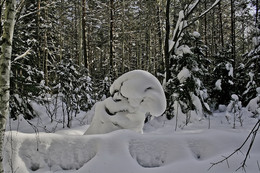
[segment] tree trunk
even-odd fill
[[[79,47],[79,51],[78,49],[79,53],[79,63],[80,65],[83,61],[84,63],[83,55],[83,51],[82,53],[83,47],[83,38],[82,25],[82,21],[81,21],[83,14],[82,9],[81,5],[82,7],[82,2],[80,1],[78,5],[79,17],[80,18],[79,21],[77,32],[79,33],[78,35]]]
[[[122,30],[122,59],[121,57],[122,62],[121,63],[122,69],[121,73],[125,73],[125,64],[124,66],[125,62],[125,40],[126,42],[125,37],[125,22],[124,24],[125,18],[125,0],[122,1],[123,5],[123,13],[122,20],[123,18],[121,26]]]
[[[170,26],[170,18],[169,14],[170,8],[170,2],[172,1],[168,0],[167,0],[166,9],[166,26],[165,45],[164,49],[165,61],[165,67],[166,75],[165,79],[166,77],[166,82],[168,82],[171,77],[170,68],[170,60],[169,43]],[[169,107],[170,94],[169,92],[165,92],[166,99],[167,103],[167,107]],[[166,114],[167,118],[169,118],[169,116],[170,115]]]
[[[169,50],[169,42],[170,26],[170,21],[169,17],[170,5],[170,0],[167,0],[166,9],[166,28],[165,43],[164,51],[165,55],[165,62],[166,78],[166,83],[170,78],[170,69],[169,65],[170,65],[169,59],[170,55]]]
[[[3,0],[1,0],[0,7],[0,34],[1,36],[3,31],[2,24],[2,12],[4,4],[5,1]]]
[[[219,13],[219,23],[220,27],[219,25],[220,29],[220,39],[221,47],[223,50],[224,46],[224,42],[223,29],[222,15],[221,2],[221,0],[218,5]]]
[[[160,61],[159,62],[161,65],[162,63],[162,68],[164,68],[164,62],[163,58],[162,45],[163,45],[162,42],[162,33],[161,28],[160,13],[160,8],[158,4],[157,6],[157,26],[158,24],[157,29],[158,38],[159,46],[159,57],[161,57]],[[163,69],[158,69],[161,70]]]
[[[1,137],[0,144],[0,162],[1,160],[0,169],[0,173],[4,173],[3,164],[3,150],[2,152],[4,138],[4,134],[6,125],[6,121],[9,117],[9,110],[10,88],[10,75],[11,63],[12,45],[13,33],[14,29],[16,9],[15,6],[16,0],[6,0],[5,17],[5,19],[3,27],[3,31],[1,48],[0,67],[0,120],[0,139]]]
[[[256,26],[259,25],[258,22],[259,8],[259,0],[256,0],[256,15],[255,22],[255,26],[259,28],[260,26]]]
[[[37,50],[37,55],[36,53],[38,63],[38,67],[41,67],[41,52],[40,45],[41,45],[40,41],[41,43],[40,39],[41,41],[40,37],[41,39],[40,34],[40,9],[41,5],[40,7],[41,0],[37,0],[37,8],[36,23],[36,32],[37,38],[36,36],[37,40],[38,43],[36,44],[38,45],[36,49],[37,49],[36,52]]]
[[[87,49],[86,34],[86,0],[82,0],[82,42],[83,52],[84,62],[85,68],[88,68],[88,64]]]
[[[234,70],[236,70],[236,52],[235,45],[236,47],[235,36],[235,6],[234,8],[235,4],[235,0],[231,0],[231,47],[232,45],[231,52],[231,57],[233,61],[232,67],[233,65]],[[235,75],[235,73],[233,74]],[[235,76],[233,77],[235,78]]]
[[[113,24],[114,26],[114,0],[110,0],[110,7],[109,5],[110,9],[110,49],[109,64],[110,74],[112,78],[114,70],[113,68],[114,66],[113,63],[114,65],[113,59],[114,61],[114,38],[113,36],[114,28]]]
[[[204,42],[206,46],[208,44],[207,39],[207,33],[208,35],[207,31],[208,27],[207,29],[207,16],[205,13],[204,20],[204,36],[205,34],[204,38]],[[207,10],[207,1],[205,0],[204,5],[204,10]],[[208,56],[208,51],[206,48],[205,54],[206,52],[205,56],[207,56],[205,58],[209,57]]]

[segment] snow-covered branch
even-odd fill
[[[12,63],[19,60],[23,58],[29,54],[30,54],[30,52],[31,48],[28,49],[28,50],[21,55],[17,56],[11,63]]]
[[[47,8],[52,7],[58,3],[59,2],[54,2],[50,3],[43,7],[41,7],[38,9],[29,13],[23,15],[19,17],[19,20],[26,17],[34,14],[38,12]]]
[[[216,0],[212,5],[212,6],[203,12],[198,16],[192,19],[191,21],[186,27],[190,26],[192,24],[199,19],[205,15],[215,7],[221,0]]]
[[[178,20],[175,27],[173,35],[172,40],[169,40],[170,45],[169,46],[169,52],[173,51],[172,50],[177,48],[179,43],[179,40],[182,38],[183,32],[186,28],[205,15],[217,5],[221,0],[216,0],[212,5],[212,6],[200,14],[199,16],[192,19],[191,18],[191,22],[188,23],[187,18],[188,20],[188,18],[196,8],[198,5],[200,1],[201,0],[196,0],[195,2],[189,5],[183,10],[180,11],[179,14]]]

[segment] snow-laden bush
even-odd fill
[[[231,100],[227,107],[226,116],[227,121],[230,123],[231,118],[233,115],[233,128],[236,128],[236,121],[239,120],[241,127],[243,124],[242,114],[241,110],[242,108],[242,104],[241,102],[236,94],[232,94],[231,96]]]
[[[93,118],[92,122],[85,134],[101,134],[110,132],[115,130],[122,129],[129,129],[133,130],[137,132],[142,132],[145,119],[147,115],[158,116],[162,115],[166,108],[166,101],[163,89],[159,81],[151,74],[145,71],[139,70],[135,70],[130,72],[126,73],[121,76],[111,85],[110,90],[111,97],[109,97],[103,101],[97,103],[95,109],[95,114]]]
[[[94,103],[92,88],[92,83],[91,79],[88,75],[87,69],[79,67],[73,60],[69,59],[65,59],[58,63],[57,65],[53,70],[53,74],[54,78],[51,84],[50,90],[54,97],[59,97],[62,103],[63,117],[64,115],[63,124],[66,119],[67,127],[71,127],[70,123],[73,117],[78,114],[79,110],[83,110],[85,111],[90,110]]]
[[[30,65],[19,63],[18,61],[12,63],[11,82],[10,87],[10,117],[16,119],[19,115],[23,115],[25,119],[31,119],[37,116],[31,105],[31,101],[35,101],[39,103],[43,103],[40,97],[43,92],[45,88],[43,77],[43,72],[38,70]]]

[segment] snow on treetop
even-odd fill
[[[215,84],[215,88],[218,90],[222,90],[221,84],[223,84],[221,82],[223,81],[220,79],[218,79]]]
[[[237,95],[236,94],[232,94],[231,97],[233,100],[238,101],[239,99]]]
[[[193,54],[189,47],[190,46],[184,45],[182,45],[178,47],[176,51],[176,54],[180,56],[183,56],[185,54]]]
[[[196,31],[195,32],[194,30],[193,35],[195,38],[200,38],[200,33]]]
[[[230,71],[229,72],[228,75],[232,77],[233,77],[233,69],[232,64],[228,63],[226,65],[226,70]]]

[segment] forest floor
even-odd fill
[[[249,112],[243,110],[243,127],[237,120],[235,130],[233,127],[233,122],[229,123],[225,116],[225,112],[214,112],[210,119],[206,118],[202,119],[193,118],[191,123],[184,125],[183,120],[179,119],[176,124],[176,117],[169,121],[163,116],[154,119],[145,124],[143,135],[129,130],[118,130],[110,133],[98,135],[83,135],[90,123],[90,118],[93,114],[93,109],[87,113],[81,112],[76,118],[74,117],[71,128],[63,128],[61,123],[57,121],[50,123],[50,119],[46,114],[46,110],[39,106],[37,109],[40,116],[30,121],[31,125],[21,117],[16,120],[9,121],[7,128],[4,151],[5,157],[4,162],[5,172],[27,173],[31,172],[38,173],[49,173],[53,172],[62,173],[157,173],[216,173],[238,172],[260,173],[260,140],[259,133],[256,137],[248,158],[246,162],[245,170],[240,167],[246,155],[251,139],[245,144],[243,148],[227,160],[212,167],[212,163],[215,163],[225,158],[243,144],[248,135],[258,120],[250,117]]]

